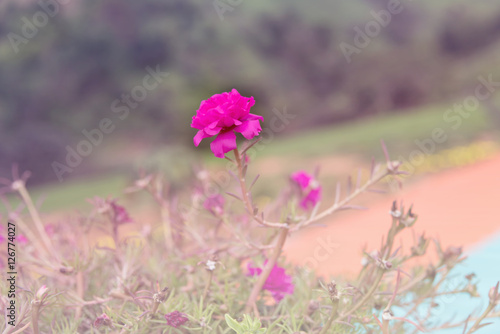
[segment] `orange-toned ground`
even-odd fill
[[[395,194],[379,195],[378,199],[370,201],[369,210],[344,212],[334,216],[328,221],[324,221],[325,226],[311,227],[293,236],[289,239],[285,248],[285,254],[290,261],[300,264],[307,264],[323,275],[344,273],[349,275],[358,272],[361,265],[362,249],[366,244],[368,252],[375,249],[390,226],[389,210],[393,200],[404,201],[406,206],[413,203],[415,212],[420,216],[413,229],[417,236],[425,231],[426,236],[439,238],[443,246],[464,246],[466,250],[500,230],[500,154],[496,156],[470,166],[444,171],[428,176],[413,184],[405,185],[401,191]],[[403,232],[396,245],[402,244],[405,251],[413,245],[413,233],[409,230]],[[421,259],[425,263],[431,259]]]

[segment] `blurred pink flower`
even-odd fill
[[[128,213],[126,209],[122,206],[118,204],[116,199],[105,199],[98,197],[96,197],[88,201],[93,204],[97,211],[101,214],[109,214],[111,220],[114,225],[121,225],[126,223],[133,222]]]
[[[220,216],[224,211],[225,200],[223,196],[219,194],[217,194],[206,198],[204,202],[203,203],[203,207],[214,215],[216,216]]]
[[[116,200],[113,200],[109,202],[112,210],[113,216],[112,214],[113,220],[114,222],[119,225],[127,223],[132,222],[132,220],[128,214],[128,213],[124,207],[116,203]]]
[[[21,244],[26,244],[28,243],[28,239],[22,234],[20,234],[16,236],[16,240]]]
[[[291,174],[291,180],[299,186],[301,193],[301,198],[300,205],[303,209],[308,210],[314,208],[321,199],[322,188],[319,184],[317,180],[311,175],[304,171],[299,171]]]
[[[25,244],[29,241],[28,240],[23,234],[19,234],[17,235],[16,235],[14,240],[19,243],[21,244]],[[8,237],[3,226],[1,224],[0,226],[0,244],[8,239]]]
[[[46,232],[49,237],[54,237],[55,233],[55,226],[51,224],[46,224],[44,228]]]
[[[286,294],[293,294],[294,290],[294,285],[292,281],[292,277],[285,274],[285,269],[275,265],[272,270],[263,287],[263,289],[270,291],[274,299],[279,302],[283,299]],[[247,267],[248,269],[248,276],[258,276],[262,273],[262,269],[257,267],[252,267],[250,262]]]
[[[173,326],[171,327],[177,328],[187,322],[188,320],[187,316],[185,314],[178,311],[174,311],[165,315],[166,320],[168,326]]]
[[[313,188],[309,191],[305,197],[303,197],[300,203],[301,207],[306,210],[314,208],[316,205],[321,199],[321,187],[316,187],[318,188]]]
[[[102,326],[111,326],[112,324],[111,320],[104,312],[103,314],[96,318],[96,319],[93,324],[95,326],[93,327],[99,328]]]
[[[301,189],[301,190],[305,190],[309,185],[314,178],[311,175],[304,171],[300,171],[293,173],[291,176],[292,181],[293,181],[298,184]]]
[[[210,98],[201,102],[200,106],[192,120],[191,127],[199,130],[194,138],[194,145],[198,146],[203,139],[208,137],[217,136],[210,146],[212,151],[217,158],[224,158],[224,154],[237,148],[235,132],[241,133],[246,139],[251,139],[259,134],[261,130],[260,122],[264,117],[249,113],[250,109],[255,103],[254,98],[242,97],[236,89],[232,89],[232,91],[214,95]]]

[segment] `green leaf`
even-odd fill
[[[243,329],[240,323],[239,323],[228,314],[225,314],[225,319],[228,326],[239,334],[243,333]]]

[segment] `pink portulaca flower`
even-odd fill
[[[185,314],[178,311],[174,311],[165,315],[166,321],[167,321],[167,325],[172,327],[177,328],[187,322],[188,320],[187,316]]]
[[[285,269],[275,265],[272,270],[263,287],[263,289],[270,291],[272,295],[276,302],[280,302],[286,294],[293,294],[294,290],[294,285],[292,281],[292,277],[285,274]],[[248,268],[248,272],[247,276],[259,276],[262,272],[262,268],[254,267],[249,263],[247,267]]]
[[[232,91],[214,95],[210,98],[201,102],[200,106],[192,120],[191,127],[199,130],[194,138],[194,145],[198,146],[203,139],[208,137],[217,136],[210,146],[212,151],[217,158],[224,158],[225,154],[237,148],[236,139],[236,132],[240,133],[247,139],[251,139],[258,135],[262,129],[259,121],[264,121],[262,116],[251,114],[250,109],[255,103],[254,98],[242,97],[237,90],[233,89]]]
[[[225,200],[223,196],[219,194],[215,194],[217,195],[207,197],[203,203],[203,207],[210,212],[215,216],[219,216],[223,214],[224,210],[225,202]]]
[[[300,205],[304,210],[308,210],[314,208],[321,199],[322,188],[319,184],[317,180],[311,175],[304,171],[299,171],[292,174],[291,177],[292,182],[293,182],[299,186],[301,194],[301,198]]]

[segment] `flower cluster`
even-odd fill
[[[298,186],[300,191],[301,196],[300,205],[304,210],[308,210],[314,208],[321,199],[322,188],[317,180],[311,175],[304,171],[299,171],[292,174],[290,178],[291,178],[292,182]]]
[[[243,97],[235,88],[232,91],[214,95],[210,98],[201,102],[200,106],[192,120],[191,127],[199,130],[194,138],[194,145],[198,146],[204,138],[217,136],[210,146],[212,151],[217,158],[224,158],[225,154],[237,148],[236,139],[236,132],[240,133],[247,139],[251,139],[260,133],[261,129],[260,121],[263,121],[263,117],[258,115],[250,114],[250,109],[255,103],[254,98]]]

